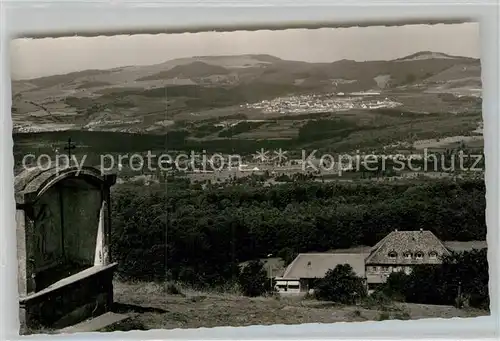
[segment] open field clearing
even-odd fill
[[[450,149],[459,147],[463,143],[469,148],[484,148],[484,136],[451,136],[449,137],[445,137],[441,139],[431,139],[425,140],[415,141],[414,145],[415,149],[420,150],[426,149],[441,148],[448,148]]]
[[[284,324],[350,322],[375,321],[385,319],[402,319],[472,317],[487,315],[486,311],[475,309],[464,309],[460,310],[450,306],[445,306],[399,303],[371,307],[367,306],[347,306],[307,299],[297,298],[283,298],[265,297],[251,298],[230,294],[221,294],[182,289],[180,295],[166,294],[164,286],[148,283],[128,284],[115,281],[115,299],[121,309],[130,312],[141,312],[128,323],[134,328],[149,329],[197,328],[204,327]],[[127,325],[116,328],[127,329]]]

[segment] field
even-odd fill
[[[376,321],[386,319],[410,319],[433,318],[470,317],[489,315],[486,311],[475,309],[459,309],[449,306],[423,305],[419,304],[397,303],[386,305],[373,305],[347,306],[318,301],[311,299],[266,297],[250,298],[227,293],[217,293],[203,292],[186,289],[177,295],[166,294],[164,286],[147,283],[128,284],[115,282],[115,298],[118,309],[122,312],[133,313],[140,313],[124,324],[114,327],[114,330],[142,329],[146,330],[153,329],[196,328],[205,327],[286,324]]]
[[[252,154],[261,148],[270,149],[300,150],[304,148],[310,150],[316,149],[329,152],[352,152],[356,150],[379,150],[384,147],[400,143],[415,144],[415,148],[455,148],[463,139],[468,147],[482,148],[483,141],[481,136],[475,137],[470,136],[482,121],[481,112],[473,111],[457,115],[445,113],[422,114],[394,109],[379,109],[366,111],[353,111],[342,113],[323,113],[271,119],[263,122],[247,122],[238,120],[229,128],[217,128],[212,121],[191,122],[180,125],[174,124],[169,132],[162,134],[155,134],[89,131],[63,131],[14,134],[14,152],[18,161],[21,155],[31,152],[53,154],[56,147],[62,152],[69,137],[76,143],[76,153],[99,154],[115,152],[126,153],[153,150],[205,150],[209,153],[218,152],[246,155]]]

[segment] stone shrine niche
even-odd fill
[[[109,253],[110,233],[110,220],[109,210],[110,188],[117,178],[113,175],[101,175],[97,169],[88,167],[81,169],[74,167],[61,170],[53,168],[45,170],[37,168],[26,170],[17,176],[15,182],[18,262],[18,279],[22,320],[28,326],[34,320],[44,325],[64,325],[86,317],[86,304],[94,308],[100,305],[102,309],[93,309],[92,313],[106,311],[112,302],[112,274],[117,264],[111,262]],[[52,304],[62,304],[57,307]]]
[[[94,261],[100,211],[103,201],[100,185],[88,181],[88,179],[66,178],[47,190],[33,206],[34,218],[34,248],[33,267],[35,286],[35,292],[41,290],[60,279],[94,265]]]

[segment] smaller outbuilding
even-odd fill
[[[358,277],[365,279],[365,254],[359,253],[358,254],[352,253],[303,253],[298,255],[295,259],[286,269],[282,277],[277,277],[275,287],[280,294],[305,294],[312,291],[319,280],[325,277],[328,270],[333,269],[338,265],[349,264]]]

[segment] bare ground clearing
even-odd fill
[[[125,311],[140,313],[127,323],[131,328],[150,329],[196,328],[205,327],[313,323],[354,322],[387,319],[449,318],[454,317],[474,317],[487,315],[488,312],[475,309],[458,309],[448,306],[396,303],[386,306],[371,307],[365,306],[346,306],[309,299],[264,297],[250,298],[228,293],[223,294],[203,292],[186,289],[181,289],[182,295],[173,295],[167,294],[164,286],[150,283],[140,283],[134,284],[115,282],[115,302]],[[117,326],[112,330],[125,330],[128,326]]]

